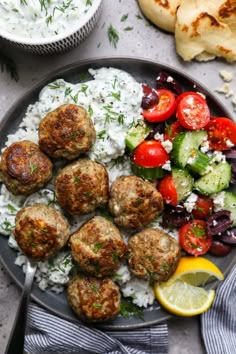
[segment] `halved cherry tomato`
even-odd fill
[[[232,148],[232,144],[236,144],[236,124],[231,120],[227,118],[223,117],[218,117],[220,118],[212,118],[208,124],[205,128],[208,134],[208,139],[210,144],[210,148],[216,150],[228,150]]]
[[[159,122],[164,121],[171,117],[175,111],[175,96],[171,91],[163,89],[158,89],[160,90],[156,90],[157,95],[159,100],[157,104],[153,106],[149,109],[144,110],[142,114],[147,121],[155,123],[155,122]]]
[[[163,166],[169,159],[169,155],[163,147],[160,142],[161,141],[151,140],[148,140],[144,141],[140,144],[138,146],[135,150],[133,156],[133,162],[138,165],[140,166],[147,167],[154,167]]]
[[[204,254],[209,250],[212,244],[212,236],[207,235],[207,229],[206,222],[202,220],[194,220],[182,226],[179,230],[179,238],[180,246],[187,252],[192,255],[196,256]]]
[[[184,130],[184,128],[180,125],[181,124],[177,121],[173,123],[166,128],[164,136],[164,140],[168,140],[172,141],[180,132]]]
[[[158,188],[158,189],[162,196],[166,204],[173,205],[171,206],[176,206],[178,203],[178,199],[177,192],[172,175],[171,174],[166,176],[160,181]]]
[[[206,101],[199,93],[195,92],[185,92],[178,97],[177,102],[177,111],[176,115],[179,122],[182,126],[190,130],[198,130],[206,126],[210,120],[210,111]]]
[[[213,207],[213,201],[208,198],[204,196],[199,196],[195,204],[195,206],[193,210],[192,209],[192,213],[195,219],[205,219],[209,217],[212,213]]]

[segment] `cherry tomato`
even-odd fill
[[[143,111],[143,115],[146,120],[153,123],[157,122],[161,122],[166,120],[172,116],[175,111],[175,96],[171,91],[163,89],[158,89],[160,90],[156,90],[156,91],[158,98],[158,103],[150,108]]]
[[[205,219],[209,217],[212,213],[213,207],[213,201],[208,198],[203,196],[199,196],[197,200],[194,208],[192,211],[192,213],[195,219]]]
[[[206,101],[199,93],[193,92],[185,92],[178,97],[177,102],[177,111],[176,115],[179,122],[182,126],[190,130],[198,130],[206,126],[210,120],[210,112]]]
[[[181,124],[177,121],[173,123],[167,127],[164,135],[164,140],[168,140],[172,141],[180,132],[184,130],[184,128],[180,125]]]
[[[178,203],[178,199],[177,192],[172,175],[171,174],[166,176],[160,181],[158,188],[158,189],[162,196],[166,204],[173,205],[171,206],[176,206]]]
[[[179,230],[179,238],[180,246],[187,252],[192,255],[196,256],[204,254],[209,250],[212,244],[212,236],[207,235],[207,229],[206,222],[202,220],[194,220],[182,226]]]
[[[147,167],[154,167],[163,166],[169,159],[169,155],[163,147],[159,141],[153,140],[147,140],[145,141],[144,141],[140,144],[138,146],[135,150],[133,156],[133,162],[138,165],[140,166]]]
[[[208,134],[208,139],[210,144],[210,148],[216,150],[228,150],[232,148],[232,144],[236,144],[236,124],[231,120],[227,118],[223,117],[218,117],[220,118],[212,118],[208,124],[205,128]]]

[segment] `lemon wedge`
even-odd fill
[[[175,272],[171,278],[171,281],[180,280],[194,286],[203,286],[208,283],[215,280],[223,280],[224,276],[220,269],[212,262],[206,258],[202,257],[182,257],[179,262],[177,268]]]
[[[208,310],[214,301],[215,294],[215,290],[207,290],[201,287],[214,280],[223,280],[224,276],[220,269],[211,261],[202,257],[182,257],[175,272],[167,282],[159,283],[154,283],[154,289],[155,295],[160,304],[170,312],[177,315],[184,316],[191,316],[198,315]]]
[[[183,316],[191,316],[198,315],[208,310],[212,304],[214,300],[215,294],[215,290],[205,290],[204,288],[193,286],[181,281],[177,280],[169,284],[165,283],[159,284],[158,283],[154,285],[154,289],[156,297],[160,304],[170,312],[176,315]]]

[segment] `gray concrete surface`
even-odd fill
[[[219,70],[226,69],[234,72],[235,79],[231,85],[236,87],[236,66],[220,60],[204,63],[185,63],[176,55],[173,36],[163,32],[153,26],[140,15],[140,11],[135,0],[104,0],[104,6],[103,13],[93,33],[78,47],[67,53],[51,57],[37,57],[9,47],[0,42],[0,46],[10,55],[14,58],[17,63],[20,79],[17,83],[5,73],[0,73],[0,120],[8,108],[38,80],[55,69],[81,59],[105,56],[136,56],[154,60],[169,64],[185,71],[213,90],[222,86],[223,82],[219,75]],[[205,353],[200,334],[199,318],[184,319],[180,318],[169,320],[169,354],[201,354]],[[0,268],[0,354],[4,352],[10,330],[12,325],[19,299],[19,291],[2,268]],[[116,49],[108,42],[107,29],[111,23],[118,30],[120,38]],[[219,99],[232,111],[232,105],[229,97],[228,99],[223,95],[218,94]],[[121,17],[128,13],[128,17],[125,22],[121,22]],[[125,27],[133,27],[131,31],[126,31]]]

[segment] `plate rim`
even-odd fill
[[[128,56],[100,56],[102,57],[89,58],[78,60],[72,63],[62,66],[51,72],[44,75],[42,79],[38,80],[18,98],[5,113],[0,122],[0,129],[7,124],[11,115],[21,103],[25,101],[31,95],[33,91],[40,93],[40,90],[49,82],[57,79],[61,75],[65,75],[74,69],[87,65],[91,66],[101,62],[98,67],[104,67],[104,63],[107,61],[115,61],[119,60],[121,64],[129,61],[133,61],[154,66],[159,66],[171,71],[174,74],[184,77],[187,81],[194,82],[198,87],[207,92],[210,98],[217,101],[218,107],[224,111],[230,119],[235,120],[232,113],[230,111],[221,101],[214,92],[192,76],[184,72],[180,69],[168,64],[163,63],[159,61],[149,59],[144,57]],[[167,312],[161,307],[163,314],[161,318],[143,323],[122,325],[93,324],[92,326],[99,329],[116,330],[127,330],[149,327],[163,322],[174,317],[178,318],[179,317]],[[68,314],[63,314],[59,311],[52,308],[39,299],[31,292],[31,298],[34,302],[50,312],[68,321],[89,326],[91,325],[83,323],[78,319],[72,319]],[[22,289],[24,285],[14,274],[8,267],[8,266],[0,253],[0,261],[8,274],[19,288]],[[227,266],[224,273],[226,277],[235,263],[236,257],[236,251],[234,256]],[[214,288],[216,288],[220,282],[214,282]],[[0,237],[6,237],[1,235]]]

